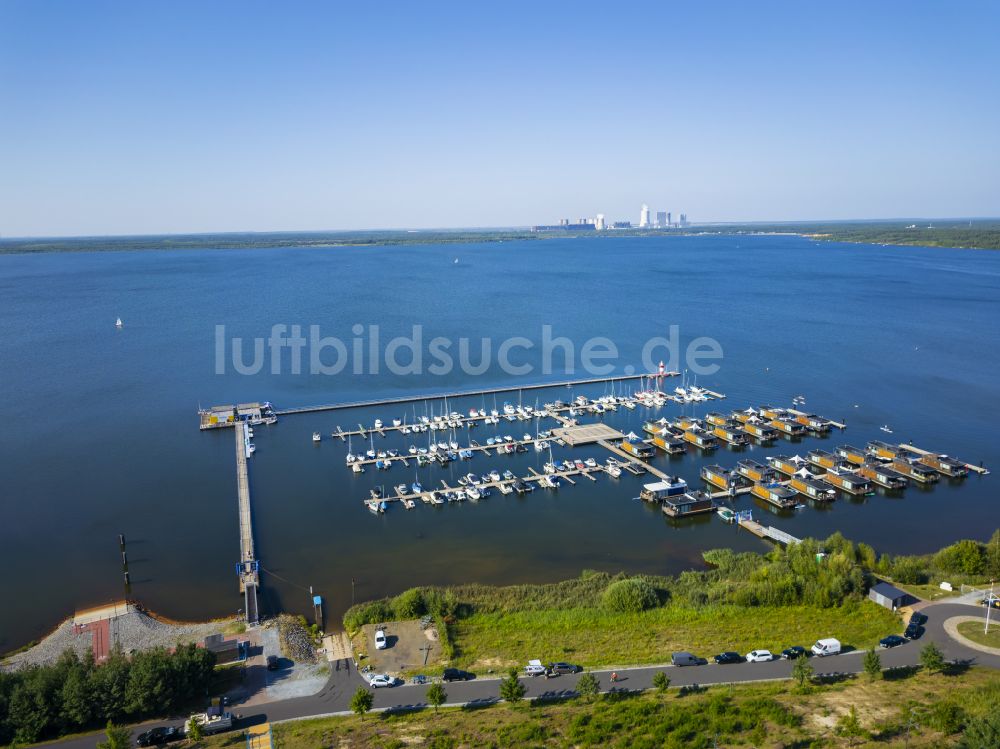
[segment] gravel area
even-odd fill
[[[278,624],[279,636],[282,654],[300,663],[313,663],[317,662],[316,653],[316,646],[309,633],[298,618],[284,614],[278,617]]]
[[[188,624],[172,624],[161,622],[139,611],[133,611],[110,620],[110,633],[112,645],[119,643],[125,653],[150,649],[161,646],[170,648],[186,642],[201,642],[206,636],[224,631],[234,624],[236,620]],[[75,650],[81,657],[92,645],[92,635],[88,632],[76,632],[72,618],[63,622],[60,626],[37,645],[28,650],[5,659],[0,666],[5,670],[12,670],[26,666],[54,663],[66,649]]]

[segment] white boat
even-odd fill
[[[393,419],[392,423],[394,427],[399,427],[403,424],[402,423],[401,419],[397,418]]]
[[[383,423],[380,419],[376,419],[374,423],[374,430],[378,430],[382,429],[383,425]]]
[[[413,509],[416,507],[416,503],[411,499],[404,499],[403,502],[405,508],[409,510],[409,509]]]
[[[469,500],[478,500],[481,496],[480,491],[473,485],[471,485],[466,488],[465,492]]]
[[[365,504],[370,511],[375,514],[381,513],[380,505],[379,501],[375,500],[366,500]]]
[[[593,468],[597,466],[596,460],[595,459],[591,457],[592,458],[587,458],[584,462],[587,467]]]
[[[116,320],[115,326],[119,329],[123,328],[123,322],[122,320],[119,316]]]
[[[321,434],[318,432],[314,432],[312,436],[312,442],[317,443],[321,441]]]
[[[502,494],[507,495],[512,493],[513,489],[509,483],[503,483],[499,485],[499,490]]]
[[[881,431],[888,433],[893,433],[893,430],[887,425],[882,425],[884,426],[880,427]]]
[[[364,473],[364,467],[359,463],[356,462],[352,464],[352,471],[355,473]]]
[[[617,478],[621,476],[621,469],[618,465],[614,464],[615,465],[608,465],[605,469],[608,474],[612,477]]]

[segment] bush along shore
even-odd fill
[[[431,615],[437,622],[445,664],[482,672],[498,672],[532,658],[572,661],[586,667],[635,665],[668,662],[672,651],[688,650],[705,657],[726,650],[747,651],[758,647],[778,651],[794,644],[806,646],[820,637],[836,637],[846,645],[863,648],[900,627],[899,616],[864,599],[876,577],[915,585],[946,577],[957,582],[982,582],[987,576],[1000,573],[1000,530],[987,544],[964,539],[932,555],[916,557],[880,556],[867,544],[854,544],[838,533],[822,541],[807,539],[802,543],[763,554],[719,549],[704,553],[707,570],[686,572],[674,577],[614,575],[586,570],[579,578],[551,584],[502,586],[467,585],[414,588],[394,597],[358,604],[344,613],[344,627],[353,634],[364,625]]]

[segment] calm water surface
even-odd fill
[[[847,434],[744,451],[755,457],[880,438],[886,422],[902,440],[995,467],[1000,463],[995,427],[1000,386],[1000,254],[980,251],[817,244],[798,237],[604,238],[455,246],[67,254],[0,257],[0,378],[6,398],[0,449],[4,480],[0,496],[0,650],[22,644],[80,608],[122,596],[116,534],[127,534],[135,597],[175,619],[233,614],[240,606],[233,566],[238,554],[233,438],[231,432],[199,433],[196,416],[198,405],[267,399],[282,407],[518,383],[495,367],[481,376],[291,375],[215,373],[215,325],[226,324],[228,335],[267,336],[273,324],[321,324],[324,334],[350,338],[353,324],[379,324],[384,341],[422,323],[426,338],[524,335],[538,341],[543,323],[579,343],[598,334],[616,341],[623,365],[638,364],[642,343],[678,323],[685,341],[704,334],[718,339],[726,354],[719,374],[699,382],[729,395],[723,404],[697,405],[696,414],[807,396],[809,409],[849,423]],[[628,475],[518,498],[497,495],[479,503],[370,515],[360,501],[376,483],[413,482],[415,469],[353,475],[344,466],[345,445],[328,437],[314,446],[311,432],[415,414],[413,405],[385,409],[295,416],[258,430],[250,477],[258,552],[264,566],[265,608],[308,611],[308,585],[325,596],[329,625],[350,602],[352,577],[359,600],[427,583],[549,581],[576,575],[584,568],[671,573],[700,564],[701,550],[722,545],[755,550],[765,545],[709,516],[675,525],[634,499],[643,480]],[[890,553],[926,552],[960,537],[987,538],[1000,523],[994,477],[833,503],[779,517],[745,497],[739,501],[795,535],[826,535],[836,530]],[[496,467],[522,472],[545,461],[534,452],[516,457],[481,457],[450,469],[420,469],[424,486]],[[734,465],[742,454],[723,449],[716,454],[655,461],[695,485],[703,462]],[[646,414],[640,409],[606,417],[617,428],[639,431]],[[605,390],[600,387],[524,393],[525,403]],[[473,438],[528,432],[523,423],[502,424],[492,432],[478,426]],[[396,435],[376,444],[405,448],[409,438]],[[473,399],[448,404],[457,411],[484,405]],[[604,458],[599,448],[582,448],[572,454]],[[681,406],[668,406],[659,415],[676,416]]]

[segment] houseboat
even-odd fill
[[[656,447],[663,450],[668,454],[681,454],[687,451],[686,442],[682,439],[668,433],[661,436],[656,436],[652,438],[651,443]]]
[[[773,471],[769,468],[748,458],[737,462],[737,472],[741,475],[753,482],[766,482],[771,480],[774,476]]]
[[[647,433],[654,436],[663,434],[668,429],[668,424],[665,419],[658,421],[646,421],[643,425],[643,430]]]
[[[806,455],[809,462],[818,467],[825,469],[834,469],[840,466],[840,459],[835,455],[826,451],[817,449],[811,451]]]
[[[789,488],[778,484],[767,484],[755,483],[751,489],[751,493],[755,496],[776,506],[783,509],[789,509],[794,507],[797,503],[796,492]]]
[[[955,478],[959,478],[967,476],[968,470],[965,464],[945,455],[927,454],[922,456],[918,461],[947,476]]]
[[[837,447],[835,451],[837,456],[855,465],[864,465],[868,456],[866,451],[849,445],[842,445]]]
[[[828,471],[820,478],[838,489],[853,495],[863,495],[869,493],[872,489],[871,482],[866,478],[850,472],[835,470]]]
[[[709,495],[702,491],[698,490],[666,498],[662,501],[662,512],[669,517],[681,517],[714,511],[715,507],[714,502]]]
[[[767,456],[767,463],[775,470],[790,476],[794,475],[800,468],[801,464],[795,462],[789,457],[783,455]]]
[[[768,423],[780,432],[790,436],[803,436],[806,432],[806,427],[796,421],[785,418],[774,418]]]
[[[745,484],[745,480],[742,476],[722,467],[718,465],[707,465],[700,468],[700,475],[703,480],[716,487],[722,490],[729,491],[730,489],[737,488]]]
[[[700,424],[699,420],[691,417],[685,417],[681,416],[674,420],[672,424],[676,429],[683,430],[687,430],[693,428],[699,428]]]
[[[783,418],[786,414],[785,410],[783,409],[765,405],[760,407],[758,410],[761,416],[767,419],[772,420]]]
[[[695,445],[700,448],[708,450],[715,449],[719,446],[718,439],[713,435],[696,428],[689,428],[684,433],[683,438],[688,442]]]
[[[775,440],[779,434],[776,429],[764,423],[751,421],[747,421],[742,425],[745,432],[763,442]]]
[[[655,453],[655,449],[650,445],[638,439],[632,440],[625,439],[621,444],[621,449],[625,452],[633,456],[644,460],[652,458]]]
[[[921,483],[932,483],[939,480],[939,473],[929,466],[917,460],[909,460],[900,456],[889,465],[890,468],[907,477]]]
[[[831,427],[831,422],[826,418],[812,414],[800,414],[795,415],[794,420],[804,426],[811,431],[818,433],[825,433],[830,431]]]
[[[706,415],[705,420],[714,426],[725,426],[729,420],[724,415],[717,412],[711,412]]]
[[[685,480],[678,477],[665,479],[654,483],[645,484],[640,492],[640,496],[643,500],[650,501],[662,501],[668,498],[682,495],[687,491],[688,486]]]
[[[749,441],[749,437],[743,430],[741,425],[728,423],[730,424],[715,425],[712,430],[712,434],[718,438],[732,445],[746,445]]]
[[[754,414],[751,410],[746,410],[742,411],[733,411],[730,415],[731,419],[741,424],[746,424]]]
[[[817,501],[833,501],[836,497],[836,491],[826,484],[816,479],[802,476],[793,476],[789,482],[789,487],[793,489],[800,494]]]
[[[875,460],[870,460],[858,469],[858,475],[866,478],[878,485],[888,489],[904,489],[909,482],[905,476]]]
[[[899,450],[896,446],[880,441],[877,440],[867,443],[867,450],[868,454],[874,457],[885,460],[895,460],[899,455]]]

